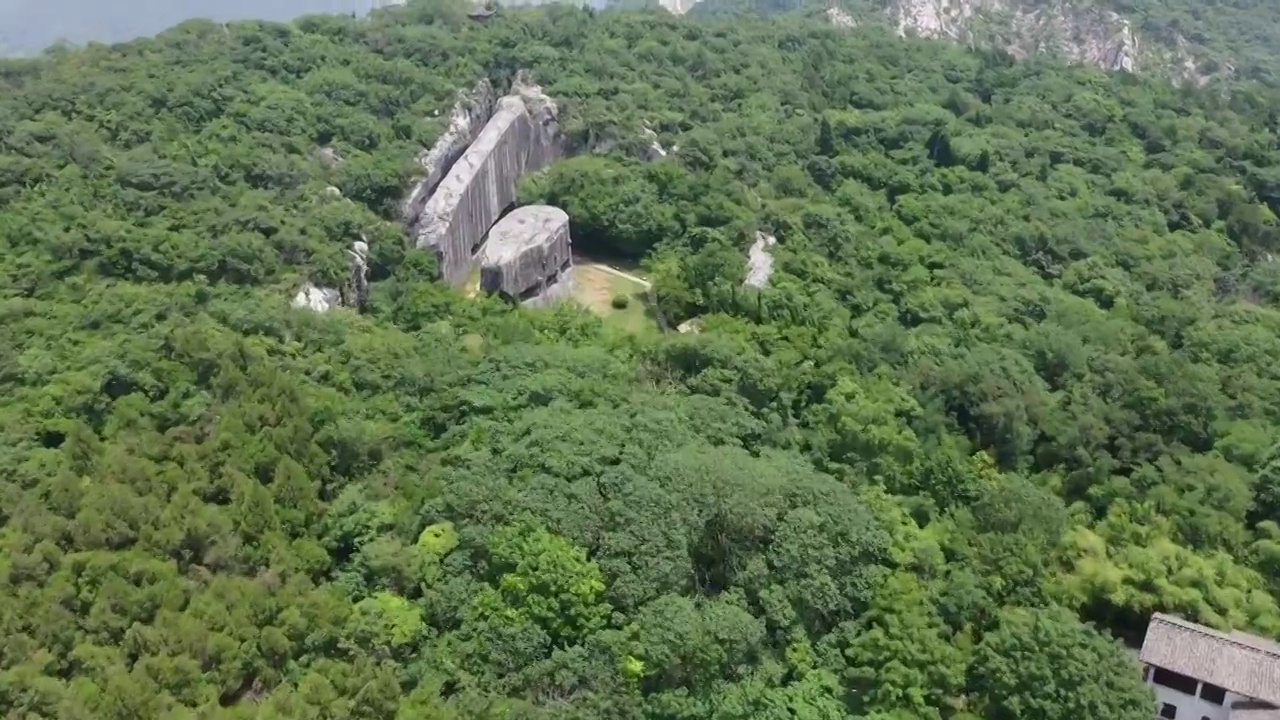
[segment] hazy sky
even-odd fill
[[[155,34],[187,19],[206,18],[222,21],[241,19],[288,20],[304,14],[318,12],[353,12],[364,14],[373,5],[373,0],[0,0],[0,54],[35,54],[62,38],[78,45],[89,41],[116,42]]]

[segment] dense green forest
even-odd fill
[[[0,714],[7,718],[431,718],[1148,720],[1152,702],[1119,638],[1134,640],[1157,609],[1213,625],[1280,636],[1280,262],[1277,100],[1258,88],[1224,94],[892,37],[874,30],[841,32],[804,17],[680,20],[661,13],[512,10],[481,26],[450,5],[419,3],[370,18],[310,17],[293,25],[188,23],[153,39],[0,63]],[[560,102],[564,130],[579,152],[523,184],[522,195],[566,208],[580,248],[641,259],[667,317],[703,319],[699,334],[626,333],[573,306],[533,312],[449,290],[391,220],[418,148],[433,142],[456,91],[487,75],[500,85],[524,67]],[[371,242],[371,312],[315,314],[288,307],[299,281],[336,282],[358,232]],[[745,249],[758,229],[777,235],[777,269],[767,290],[742,290]],[[655,163],[636,159],[645,122],[673,152]]]

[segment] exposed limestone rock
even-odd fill
[[[856,27],[856,23],[853,17],[848,12],[841,8],[836,6],[830,6],[824,12],[824,16],[831,25],[837,28],[844,29],[848,29]]]
[[[331,166],[341,165],[346,160],[332,147],[326,146],[319,149],[316,154],[318,159],[326,165]]]
[[[568,215],[561,209],[543,205],[520,207],[509,214],[492,227],[480,256],[480,286],[483,291],[525,303],[544,303],[560,299],[568,291],[572,266],[571,241]]]
[[[474,264],[474,257],[490,227],[516,199],[516,183],[525,174],[543,169],[561,155],[561,143],[555,103],[523,75],[518,76],[510,94],[499,100],[495,112],[473,142],[453,165],[424,204],[414,223],[416,248],[434,248],[444,280],[456,285],[465,281]]]
[[[681,15],[689,11],[699,0],[659,0],[659,5],[673,14],[677,15]]]
[[[657,133],[647,127],[642,130],[642,134],[649,142],[642,152],[642,158],[646,161],[651,162],[667,156],[667,151],[659,142]]]
[[[702,317],[696,317],[680,323],[677,327],[677,332],[684,334],[697,334],[702,331],[704,323]]]
[[[336,198],[342,198],[343,195],[340,189],[334,186],[327,186],[324,190],[324,194],[329,197]]]
[[[306,309],[316,312],[323,313],[341,305],[341,299],[339,291],[335,289],[318,287],[309,282],[304,284],[291,302],[293,308]]]
[[[461,93],[450,114],[446,128],[435,144],[416,159],[422,171],[420,179],[412,188],[402,207],[402,218],[409,227],[411,234],[416,233],[415,222],[431,194],[443,179],[450,168],[465,152],[492,116],[495,108],[496,95],[488,79],[483,79],[468,93]]]
[[[368,307],[368,265],[367,261],[368,245],[362,234],[361,240],[355,241],[348,253],[351,258],[351,268],[348,281],[341,290],[337,289],[317,286],[310,282],[305,282],[291,302],[292,306],[299,309],[305,309],[320,313],[324,313],[338,307],[352,307],[363,313]]]
[[[1148,47],[1134,30],[1128,20],[1113,12],[1061,1],[1031,2],[1024,0],[893,0],[887,8],[900,34],[951,40],[968,44],[1000,46],[1019,59],[1038,53],[1056,54],[1072,63],[1096,66],[1111,71],[1133,72],[1156,66],[1166,66],[1174,77],[1199,82],[1195,63],[1185,42],[1177,42],[1169,48]]]
[[[771,249],[777,242],[774,236],[758,232],[757,231],[755,241],[749,250],[747,265],[747,276],[744,282],[744,286],[762,289],[766,287],[773,271],[774,260]]]
[[[516,75],[509,94],[519,96],[524,102],[534,127],[534,143],[529,147],[528,172],[532,172],[551,164],[563,154],[562,140],[559,131],[558,108],[554,100],[547,96],[540,85],[534,84],[527,71],[521,70]]]

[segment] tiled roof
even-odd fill
[[[1141,662],[1163,668],[1219,686],[1237,694],[1280,705],[1280,647],[1274,642],[1240,632],[1228,634],[1172,616],[1158,613],[1151,618],[1140,654]]]

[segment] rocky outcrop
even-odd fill
[[[496,95],[488,79],[481,79],[469,93],[461,93],[448,118],[446,128],[433,146],[418,156],[417,163],[421,169],[420,178],[412,187],[402,206],[402,218],[410,227],[410,232],[415,233],[417,228],[413,226],[431,194],[444,178],[446,173],[465,152],[493,115],[497,100]]]
[[[830,6],[824,12],[824,16],[829,24],[837,28],[844,29],[850,29],[856,27],[856,23],[853,17],[845,10],[837,6]]]
[[[668,152],[660,143],[657,133],[648,127],[644,127],[642,131],[642,135],[644,139],[649,141],[647,146],[641,152],[642,159],[648,162],[652,162],[667,156]]]
[[[1134,71],[1137,52],[1137,41],[1128,22],[1116,14],[1092,8],[1071,6],[1061,3],[1039,4],[1021,3],[1016,0],[897,0],[891,11],[900,34],[981,44],[991,39],[1016,56],[1024,57],[1037,52],[1056,53],[1073,62],[1093,65],[1110,70]],[[1007,27],[995,31],[996,38],[979,38],[975,29],[981,19]]]
[[[680,323],[677,327],[677,332],[683,334],[698,334],[702,332],[704,322],[701,317],[695,317]]]
[[[354,242],[348,254],[351,259],[349,278],[344,299],[344,304],[355,308],[362,313],[368,308],[368,244],[363,238]]]
[[[527,304],[544,304],[563,298],[571,284],[572,264],[571,241],[568,215],[561,209],[543,205],[519,207],[492,227],[480,256],[480,286],[483,291]]]
[[[341,290],[332,288],[318,286],[310,282],[304,283],[292,300],[291,305],[295,308],[324,313],[339,307],[351,307],[362,313],[368,308],[368,243],[363,239],[354,242],[348,254],[351,259],[348,281]]]
[[[659,0],[659,5],[675,15],[681,15],[688,12],[699,0]]]
[[[516,200],[516,183],[524,175],[544,168],[561,155],[561,143],[555,103],[524,75],[520,73],[512,87],[512,92],[498,101],[495,111],[473,142],[447,172],[411,223],[415,246],[420,249],[433,249],[437,254],[441,273],[446,282],[457,285],[465,281],[474,266],[474,257],[490,228]]]
[[[1175,37],[1171,43],[1147,42],[1134,30],[1129,20],[1112,11],[1062,0],[1031,2],[1027,0],[891,0],[886,8],[900,35],[952,40],[972,45],[1001,47],[1019,59],[1038,53],[1055,54],[1073,63],[1093,66],[1112,71],[1132,72],[1144,70],[1167,71],[1174,79],[1202,83],[1190,45],[1182,37]]]
[[[745,287],[760,289],[766,288],[773,271],[774,259],[771,250],[776,243],[776,237],[757,231],[755,240],[748,252],[747,269],[747,276],[743,283]]]
[[[322,164],[331,167],[335,167],[342,164],[345,160],[337,150],[330,146],[325,146],[316,151],[316,155]]]
[[[337,289],[319,287],[309,282],[304,284],[292,300],[291,304],[294,308],[310,310],[316,312],[323,313],[341,305],[340,293]]]

